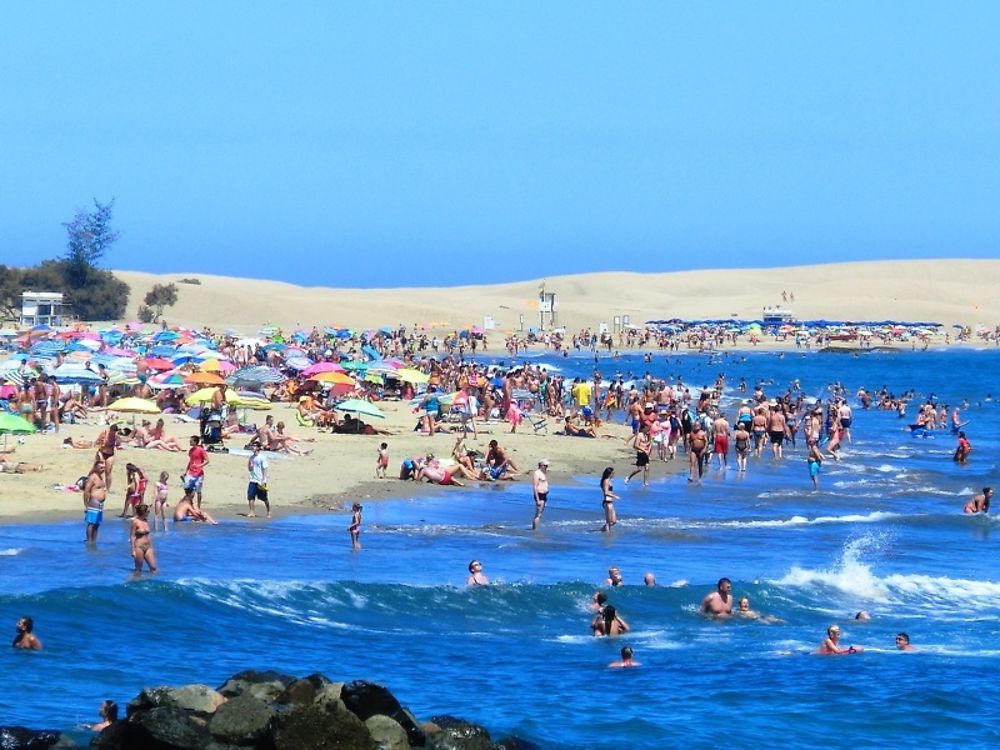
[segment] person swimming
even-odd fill
[[[620,661],[611,662],[608,666],[610,668],[629,668],[641,666],[640,662],[634,660],[633,655],[633,649],[629,646],[623,646],[620,652],[621,657]]]

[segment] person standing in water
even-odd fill
[[[16,649],[35,650],[42,650],[42,645],[40,640],[33,632],[33,619],[29,617],[21,617],[16,624],[16,635],[11,646]]]
[[[549,490],[549,485],[546,472],[549,466],[549,459],[543,459],[538,462],[538,467],[533,474],[533,495],[535,503],[535,513],[531,527],[534,531],[540,523],[547,501]]]
[[[104,479],[104,471],[105,463],[98,457],[96,457],[83,486],[83,502],[85,511],[86,533],[86,541],[89,546],[96,544],[99,529],[103,520],[103,512],[107,491]]]
[[[352,516],[351,523],[349,527],[349,532],[352,544],[352,549],[357,550],[362,549],[359,540],[361,531],[363,506],[359,503],[352,504]]]
[[[855,646],[845,647],[840,646],[841,628],[835,624],[827,628],[827,636],[818,648],[816,653],[823,655],[844,655],[857,653],[863,651],[863,648]]]
[[[477,560],[474,560],[469,563],[468,569],[470,574],[467,579],[467,586],[485,586],[489,585],[489,581],[483,572],[483,564]]]
[[[620,650],[621,660],[613,662],[608,665],[609,668],[631,668],[641,666],[640,662],[634,660],[633,655],[633,649],[629,646],[625,646]]]
[[[148,522],[149,505],[142,503],[135,508],[135,514],[131,521],[130,536],[131,553],[135,564],[135,576],[141,574],[144,562],[150,573],[156,573],[157,569],[155,553],[152,546],[150,529]]]
[[[617,523],[617,518],[614,505],[614,501],[620,498],[613,491],[613,486],[612,481],[614,473],[614,468],[609,466],[603,471],[600,483],[603,498],[602,502],[605,518],[605,522],[602,528],[603,533],[609,533],[612,526]]]

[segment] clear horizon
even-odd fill
[[[491,284],[600,271],[668,272],[709,268],[769,267],[869,260],[998,257],[1000,164],[995,128],[1000,110],[1000,51],[994,41],[1000,6],[980,1],[949,8],[931,3],[735,4],[630,4],[613,9],[597,3],[507,4],[500,6],[304,3],[291,11],[226,2],[133,7],[98,1],[87,5],[10,6],[1,47],[5,200],[0,206],[0,262],[23,267],[65,252],[64,223],[97,200],[116,199],[113,225],[122,235],[102,266],[155,273],[197,273],[265,278],[312,286],[379,288]]]

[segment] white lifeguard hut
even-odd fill
[[[61,326],[64,303],[64,294],[57,292],[44,292],[24,291],[22,295],[22,303],[20,323],[27,326],[46,325],[52,327]]]
[[[555,292],[546,292],[544,281],[540,286],[538,300],[539,322],[539,329],[542,331],[546,330],[546,317],[548,320],[548,328],[551,329],[557,327],[557,307],[555,299]]]

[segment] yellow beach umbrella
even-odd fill
[[[214,387],[207,387],[197,391],[186,398],[186,402],[190,405],[194,405],[207,403],[211,401],[218,389]],[[228,404],[233,405],[240,405],[242,400],[234,390],[228,388],[225,393],[225,399]]]
[[[410,368],[404,368],[397,371],[391,377],[413,384],[418,384],[427,383],[429,380],[429,375],[418,370]]]
[[[116,400],[108,406],[108,410],[130,413],[158,414],[162,411],[158,405],[153,401],[136,397],[127,397]]]

